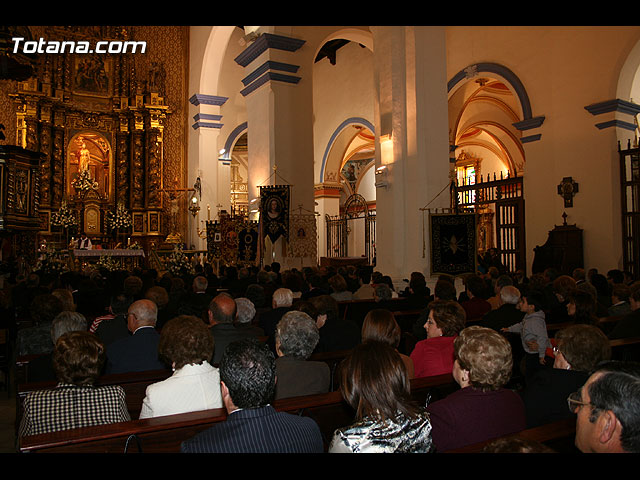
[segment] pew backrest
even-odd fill
[[[146,389],[149,385],[163,380],[171,376],[172,370],[152,370],[154,371],[135,372],[104,375],[100,377],[96,383],[97,386],[112,385],[120,385],[125,392],[127,407],[131,418],[138,418],[141,410],[143,400],[146,393]],[[20,384],[17,386],[16,403],[16,418],[15,427],[17,433],[23,413],[23,405],[24,399],[31,391],[55,388],[57,382],[48,381],[46,382],[37,382]]]
[[[524,430],[499,438],[506,439],[517,438],[542,444],[558,453],[579,453],[574,446],[576,421],[574,417],[568,419],[562,420]],[[481,453],[490,444],[497,440],[497,438],[493,438],[485,441],[451,450],[442,453]]]
[[[20,439],[19,452],[30,452],[121,453],[126,452],[160,453],[179,452],[181,442],[219,422],[226,420],[226,412],[223,408],[152,418],[99,426],[28,436]],[[276,410],[312,417],[320,428],[326,450],[336,429],[351,424],[354,419],[354,411],[344,400],[340,391],[276,400],[273,405]],[[423,404],[427,397],[433,398],[432,391],[438,399],[438,389],[451,389],[455,383],[451,374],[411,380],[411,392],[416,402]]]

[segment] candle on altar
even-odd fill
[[[210,220],[210,206],[211,205],[207,204],[207,208],[208,218],[206,219]]]

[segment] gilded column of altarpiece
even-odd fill
[[[105,220],[107,212],[114,211],[119,202],[131,213],[133,224],[129,234],[145,246],[163,241],[168,226],[163,224],[163,159],[165,124],[171,113],[163,98],[163,62],[144,62],[140,53],[106,54],[51,53],[38,56],[37,75],[17,85],[17,91],[11,96],[15,106],[17,145],[43,154],[40,170],[40,199],[41,235],[45,237],[53,235],[49,219],[64,201],[77,212],[81,228],[100,241],[108,242],[109,234]],[[47,39],[84,41],[125,40],[132,38],[132,28],[104,26],[100,27],[46,27]],[[79,188],[80,180],[89,180],[86,190]],[[80,178],[86,170],[88,179]]]

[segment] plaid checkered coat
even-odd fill
[[[54,389],[34,391],[28,394],[24,400],[24,410],[19,431],[19,436],[24,436],[96,425],[129,421],[130,417],[125,400],[125,391],[119,386],[80,386],[59,383]]]

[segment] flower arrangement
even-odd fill
[[[130,214],[125,208],[123,203],[119,201],[115,212],[107,212],[106,217],[107,226],[112,230],[116,230],[125,229],[131,227],[132,223],[132,219]]]
[[[96,263],[96,265],[104,268],[109,271],[117,271],[120,267],[117,261],[114,260],[110,254],[106,254],[101,256]]]
[[[98,188],[98,182],[92,179],[89,170],[85,169],[73,180],[72,185],[75,189],[80,191],[97,190]]]
[[[52,248],[47,248],[49,249],[41,251],[40,256],[34,270],[49,274],[60,274],[69,271],[68,263]]]
[[[181,275],[193,273],[193,267],[189,259],[184,252],[181,244],[177,244],[168,259],[167,264],[167,268],[171,274],[176,275]]]
[[[78,222],[72,210],[68,206],[65,199],[64,201],[63,199],[60,209],[51,215],[51,219],[50,222],[52,226],[56,226],[65,229],[69,229],[77,226]]]
[[[143,247],[136,241],[134,241],[134,242],[129,245],[128,245],[127,249],[136,250],[141,250]]]

